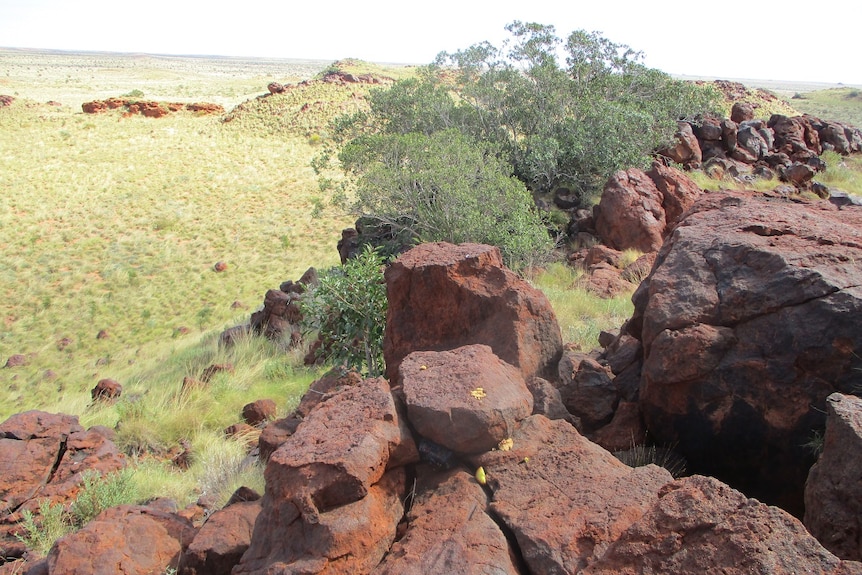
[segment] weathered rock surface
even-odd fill
[[[519,370],[501,360],[485,345],[470,345],[450,351],[434,352],[413,352],[404,359],[399,368],[399,379],[402,385],[409,420],[417,433],[458,453],[477,453],[492,449],[503,439],[510,437],[517,422],[532,414],[533,398]]]
[[[582,432],[589,433],[610,422],[621,398],[621,392],[617,387],[610,369],[600,364],[595,358],[581,352],[566,350],[559,364],[560,396],[567,410],[580,420]]]
[[[395,528],[403,512],[402,502],[405,486],[404,465],[419,461],[416,446],[397,409],[387,381],[377,378],[346,386],[318,404],[270,458],[265,472],[266,492],[261,501],[262,510],[256,522],[251,545],[234,573],[366,573],[379,562],[395,537]]]
[[[492,494],[491,508],[514,534],[530,573],[557,574],[576,573],[601,556],[610,544],[655,503],[660,488],[673,479],[666,470],[653,466],[632,469],[621,463],[605,450],[584,438],[570,425],[562,421],[551,421],[541,416],[530,416],[513,436],[513,448],[508,451],[494,451],[472,458],[474,465],[483,465]]]
[[[805,489],[805,526],[831,552],[842,558],[857,561],[862,560],[862,526],[859,521],[862,516],[862,398],[835,393],[827,397],[827,421],[822,454],[809,473]]]
[[[250,544],[255,521],[261,510],[260,500],[235,503],[213,513],[196,534],[181,558],[179,572],[183,575],[230,575],[232,568],[237,565]]]
[[[641,170],[633,168],[628,170],[615,172],[605,185],[598,208],[598,215],[595,223],[597,232],[605,244],[617,250],[633,248],[643,252],[656,251],[661,247],[666,223],[665,211],[662,205],[662,196],[652,180]]]
[[[405,475],[403,467],[386,472],[379,482],[371,486],[364,498],[323,512],[312,523],[304,518],[296,507],[289,503],[276,510],[266,499],[270,497],[269,487],[263,501],[264,511],[258,516],[251,545],[238,566],[232,571],[233,575],[306,574],[337,575],[360,575],[370,573],[387,552],[395,538],[397,525],[403,514],[403,498],[405,494]]]
[[[455,573],[467,575],[516,575],[520,573],[506,537],[488,513],[487,495],[469,473],[459,470],[435,473],[429,469],[422,469],[416,487],[416,495],[411,509],[407,516],[409,527],[404,538],[394,544],[384,561],[373,571],[374,575],[423,575],[435,573]]]
[[[670,483],[662,488],[657,499],[596,561],[583,571],[583,575],[688,575],[696,573],[720,573],[730,575],[761,573],[788,575],[804,573],[837,574],[862,573],[862,564],[843,562],[823,548],[804,528],[799,521],[783,511],[748,498],[713,478],[694,476]]]
[[[387,382],[381,378],[363,380],[360,385],[349,387],[320,404],[276,452],[272,454],[266,469],[267,490],[265,498],[294,502],[310,520],[315,513],[359,500],[367,494],[369,487],[379,480],[387,468],[400,466],[418,460],[418,454],[410,433],[398,413]]]
[[[126,461],[113,442],[113,432],[103,427],[95,427],[85,430],[74,416],[36,411],[28,411],[11,416],[0,425],[0,537],[0,548],[6,556],[19,555],[24,550],[14,537],[23,510],[28,510],[38,517],[40,501],[48,499],[53,503],[66,504],[78,494],[84,471],[92,471],[104,474],[119,470],[125,466]]]
[[[498,248],[480,244],[462,244],[432,243],[418,246],[400,256],[385,272],[389,305],[384,342],[384,355],[387,367],[387,377],[396,384],[398,367],[403,358],[415,351],[445,351],[472,344],[487,344],[500,359],[520,369],[525,379],[535,375],[552,376],[562,348],[562,337],[554,312],[545,296],[505,267]]]
[[[701,190],[688,176],[676,169],[655,162],[651,170],[647,173],[635,168],[616,172],[605,185],[597,211],[595,224],[597,233],[604,243],[617,250],[634,249],[644,252],[657,251],[661,246],[664,238],[682,214],[701,195]]]
[[[812,458],[802,446],[810,439],[811,430],[823,427],[826,396],[835,391],[850,391],[862,365],[862,231],[862,210],[846,209],[839,211],[827,202],[797,203],[751,193],[708,193],[697,202],[667,240],[651,274],[634,295],[635,313],[628,330],[641,340],[645,352],[640,397],[646,425],[656,441],[674,443],[689,462],[691,471],[715,476],[764,501],[801,515],[802,490]]]
[[[47,557],[48,575],[113,575],[120,573],[127,575],[148,575],[164,572],[166,568],[176,568],[183,550],[192,541],[194,530],[191,522],[174,514],[156,510],[150,507],[124,505],[106,510],[79,531],[61,538],[52,548]]]

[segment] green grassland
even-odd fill
[[[324,202],[309,163],[327,137],[327,123],[335,114],[362,109],[370,84],[312,82],[269,96],[267,83],[298,84],[332,69],[329,62],[53,53],[0,49],[0,93],[17,97],[11,105],[0,109],[0,335],[0,363],[15,353],[27,356],[28,366],[0,370],[0,421],[17,412],[36,408],[79,415],[84,425],[104,424],[117,430],[119,444],[137,464],[136,492],[141,499],[168,494],[184,504],[205,493],[224,499],[238,482],[262,485],[259,470],[242,466],[246,446],[255,436],[227,441],[221,430],[240,419],[242,405],[265,396],[276,400],[281,416],[293,408],[306,387],[322,371],[301,366],[302,350],[286,352],[279,344],[252,338],[226,350],[217,345],[218,334],[226,327],[244,322],[270,289],[289,279],[296,279],[310,266],[324,268],[339,263],[335,245],[352,218]],[[618,327],[632,313],[628,294],[606,301],[580,291],[577,272],[559,263],[532,277],[555,307],[566,340],[587,349],[594,347],[599,330]],[[81,113],[81,102],[133,93],[153,100],[220,103],[229,111],[222,117],[180,112],[156,120],[112,111],[92,116]],[[357,75],[372,74],[386,82],[415,72],[409,68],[394,68],[344,60],[336,67]],[[114,404],[91,404],[90,390],[100,378],[116,378],[124,387],[123,399]],[[184,377],[196,378],[211,363],[233,363],[234,372],[218,374],[205,389],[181,389]],[[182,473],[167,460],[182,439],[192,445],[193,465]],[[858,173],[851,160],[832,158],[836,178],[854,179]],[[215,272],[214,263],[227,262],[227,271]]]

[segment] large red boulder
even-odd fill
[[[396,406],[387,381],[377,377],[346,386],[323,399],[270,457],[265,472],[266,488],[250,546],[234,573],[249,574],[292,572],[330,573],[367,573],[382,557],[394,538],[396,526],[403,513],[402,500],[405,488],[404,465],[418,461],[418,453],[411,435]]]
[[[862,210],[839,210],[827,202],[797,203],[755,193],[725,192],[705,195],[690,209],[668,238],[651,273],[634,295],[635,313],[628,329],[643,343],[644,360],[640,399],[647,428],[655,441],[673,443],[688,460],[692,471],[716,476],[747,493],[801,515],[802,489],[813,458],[804,448],[813,430],[824,425],[825,399],[831,392],[853,389],[862,368],[862,256]]]
[[[483,467],[492,496],[491,509],[513,533],[530,573],[577,573],[598,557],[655,503],[660,487],[673,480],[669,472],[656,466],[633,468],[626,466],[605,450],[583,437],[569,424],[560,420],[552,421],[538,415],[529,417],[514,434],[512,449],[491,451],[471,459],[474,465]]]
[[[125,467],[126,461],[113,442],[114,432],[101,426],[86,430],[79,424],[76,416],[35,411],[28,411],[11,416],[0,425],[0,459],[2,466],[0,477],[0,548],[17,546],[14,533],[20,530],[18,524],[23,510],[31,511],[38,519],[40,501],[47,499],[56,504],[67,504],[78,494],[85,472],[111,473]]]
[[[487,345],[474,345],[443,352],[414,352],[407,356],[401,364],[399,370],[408,417],[414,429],[425,438],[459,453],[476,453],[489,450],[511,435],[517,423],[533,413],[533,397],[518,369],[497,358]]]
[[[114,575],[120,573],[127,575],[150,575],[177,568],[182,551],[189,545],[194,535],[194,528],[189,521],[176,515],[148,507],[123,505],[105,510],[78,532],[65,536],[57,541],[50,551],[47,559],[48,575]]]
[[[725,575],[745,575],[756,573],[791,575],[806,573],[845,575],[862,573],[862,565],[854,562],[843,562],[823,548],[804,528],[798,520],[781,510],[748,498],[713,478],[694,476],[673,482],[663,487],[651,507],[602,553],[600,558],[580,573],[584,575],[686,575],[705,573],[721,573]]]
[[[374,571],[374,575],[421,575],[441,573],[468,575],[518,575],[520,571],[505,535],[489,514],[487,495],[471,475],[460,469],[436,473],[421,468],[412,505],[407,517],[409,527],[404,537],[393,545],[387,557]]]
[[[249,547],[255,522],[261,510],[260,500],[239,502],[219,510],[212,514],[196,534],[182,556],[179,571],[181,575],[230,575],[232,568],[239,563],[242,556]]]
[[[385,332],[384,349],[388,378],[396,384],[399,363],[413,351],[445,351],[472,344],[486,344],[502,360],[518,368],[525,379],[536,375],[550,377],[553,373],[562,348],[562,337],[553,309],[545,296],[504,266],[499,248],[477,244],[428,243],[420,245],[401,255],[385,272],[389,305]]]
[[[387,552],[395,539],[397,525],[404,513],[403,501],[405,496],[405,473],[403,467],[386,472],[379,482],[370,487],[364,498],[323,512],[312,522],[304,518],[296,507],[289,505],[278,509],[268,508],[269,490],[263,499],[263,510],[256,523],[251,545],[239,564],[232,571],[233,575],[305,574],[336,575],[364,575],[370,573]]]
[[[804,522],[809,531],[828,549],[839,557],[856,561],[862,560],[862,527],[859,520],[862,515],[862,398],[836,393],[827,398],[827,417],[823,451],[817,462],[810,470],[805,488],[805,511]]]
[[[662,195],[651,178],[640,169],[619,170],[609,179],[604,188],[598,208],[598,213],[595,224],[597,233],[604,243],[617,250],[636,249],[642,252],[656,251],[661,247],[666,224],[666,217]]]

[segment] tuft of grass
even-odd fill
[[[73,527],[69,520],[68,514],[62,504],[52,504],[49,499],[44,499],[40,502],[38,518],[29,510],[21,511],[22,519],[19,524],[20,530],[14,534],[26,547],[41,556],[46,555],[57,539],[73,531]]]
[[[618,328],[631,317],[634,310],[630,293],[607,299],[601,298],[577,286],[583,272],[563,263],[557,262],[551,264],[531,278],[531,282],[547,296],[554,310],[563,335],[564,342],[574,344],[582,349],[592,349],[598,346],[598,337],[601,331]]]
[[[687,463],[683,457],[670,448],[644,444],[635,446],[628,450],[615,452],[613,454],[617,459],[630,467],[639,467],[654,464],[664,468],[675,478],[681,477],[686,473]]]

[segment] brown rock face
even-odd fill
[[[384,343],[387,377],[396,384],[399,363],[412,351],[445,351],[472,344],[486,344],[502,360],[520,369],[524,378],[551,375],[562,348],[562,336],[552,308],[544,295],[503,266],[499,249],[487,245],[432,243],[418,246],[400,256],[385,272],[389,305]]]
[[[366,496],[358,500],[322,513],[312,523],[303,518],[296,507],[288,505],[268,513],[266,500],[269,496],[269,489],[263,500],[264,509],[256,524],[251,545],[238,566],[232,571],[233,575],[306,574],[337,575],[361,575],[369,573],[378,564],[393,542],[397,525],[403,514],[403,505],[405,473],[402,467],[386,472],[379,482],[370,487]]]
[[[276,414],[277,408],[275,401],[271,399],[260,399],[248,404],[243,407],[242,413],[244,421],[250,425],[258,425],[274,418]]]
[[[418,454],[409,432],[401,422],[386,381],[381,378],[365,380],[361,385],[349,387],[318,406],[288,439],[270,458],[266,471],[267,488],[265,497],[294,502],[307,515],[358,500],[366,495],[369,487],[380,479],[387,468],[418,460]]]
[[[237,564],[249,546],[255,521],[260,512],[261,506],[259,501],[247,501],[230,505],[213,513],[197,533],[182,556],[180,572],[184,575],[230,575],[231,569]]]
[[[291,572],[330,573],[367,573],[382,557],[395,537],[395,527],[402,515],[405,477],[401,466],[419,460],[416,447],[397,410],[387,381],[378,378],[347,386],[321,402],[271,456],[265,472],[266,490],[250,547],[234,573],[272,573]]]
[[[126,462],[112,441],[113,433],[105,428],[95,427],[85,430],[79,425],[77,417],[36,411],[29,411],[12,416],[0,425],[0,462],[2,469],[0,476],[0,548],[6,548],[15,541],[13,534],[20,529],[16,523],[21,519],[19,511],[26,509],[38,516],[39,501],[46,498],[53,502],[67,503],[78,494],[83,471],[96,471],[104,474],[121,469]]]
[[[643,341],[644,361],[640,398],[646,426],[657,441],[675,443],[694,471],[713,475],[752,495],[800,515],[803,485],[812,459],[803,447],[813,430],[823,425],[826,396],[834,391],[851,390],[862,366],[862,254],[862,210],[837,210],[826,202],[804,205],[746,193],[713,193],[700,198],[673,232],[660,253],[652,273],[634,295],[635,311],[629,330]]]
[[[844,563],[826,550],[807,532],[799,521],[780,509],[767,506],[745,496],[712,478],[693,476],[665,485],[650,508],[617,539],[596,562],[583,571],[583,575],[687,575],[698,573],[720,573],[730,575],[761,573],[788,575],[803,573],[838,574],[861,573],[862,567],[857,563]]]
[[[692,130],[692,126],[685,122],[678,122],[679,129],[675,135],[676,143],[671,147],[661,150],[660,154],[679,164],[685,165],[690,168],[699,168],[702,161],[702,153],[700,145]]]
[[[862,527],[859,523],[859,518],[862,514],[862,398],[836,393],[828,396],[826,429],[822,455],[810,471],[805,489],[805,513],[804,522],[809,531],[831,552],[842,558],[857,561],[862,560]]]
[[[514,534],[530,573],[564,574],[578,572],[604,553],[609,545],[654,504],[660,487],[673,480],[668,472],[654,465],[633,469],[624,465],[603,449],[584,438],[568,422],[548,420],[541,416],[530,416],[513,436],[513,448],[509,451],[493,451],[474,458],[473,463],[484,467],[493,496],[491,508]]]
[[[409,419],[417,433],[458,453],[477,453],[492,449],[502,440],[511,436],[517,422],[531,415],[533,407],[533,397],[518,370],[496,357],[487,345],[472,345],[445,352],[414,352],[407,356],[400,365],[399,372]]]
[[[61,538],[49,552],[47,563],[49,575],[71,574],[112,575],[119,573],[126,575],[149,575],[162,572],[169,567],[177,568],[181,551],[192,541],[194,529],[190,522],[176,515],[141,506],[121,506],[106,510],[79,531]]]
[[[122,385],[118,382],[112,379],[105,378],[100,380],[97,384],[91,391],[91,396],[93,401],[99,400],[109,402],[111,402],[119,398],[122,393]]]
[[[619,170],[609,180],[605,186],[600,200],[598,216],[595,223],[597,232],[604,242],[611,247],[618,250],[633,248],[644,252],[657,251],[661,246],[666,225],[666,217],[662,202],[662,195],[651,178],[639,169]]]
[[[394,544],[386,558],[374,571],[374,575],[423,575],[435,573],[447,573],[469,575],[516,575],[521,572],[517,569],[505,536],[488,513],[487,496],[471,475],[461,470],[436,473],[424,468],[416,487],[416,496],[408,516],[409,528],[404,538]]]

